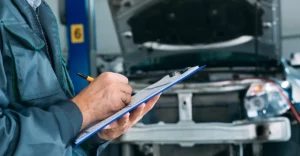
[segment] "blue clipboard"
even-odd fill
[[[118,112],[107,118],[90,126],[81,132],[78,136],[75,141],[75,145],[79,145],[80,144],[104,128],[120,118],[140,105],[146,102],[152,98],[168,89],[178,83],[195,73],[201,70],[206,67],[205,65],[200,67],[198,66],[193,67],[184,69],[181,71],[175,72],[162,78],[162,79],[155,83],[140,91],[133,96],[133,99],[130,104]]]

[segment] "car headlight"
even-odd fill
[[[247,114],[248,118],[266,118],[281,115],[287,112],[290,108],[289,102],[287,98],[284,97],[289,97],[289,90],[291,87],[290,83],[287,81],[285,81],[278,84],[271,82],[267,82],[255,83],[251,84],[251,85],[247,92],[244,100],[244,104]]]

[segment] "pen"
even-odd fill
[[[94,81],[94,78],[81,73],[78,73],[76,74],[90,82]]]

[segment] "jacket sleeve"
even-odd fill
[[[18,112],[8,108],[10,104],[6,94],[7,90],[7,79],[4,70],[3,59],[0,50],[0,155],[44,155],[48,153],[50,155],[61,155],[62,153],[66,153],[66,149],[70,149],[73,140],[80,130],[82,123],[82,115],[77,105],[69,101],[62,101],[52,106],[45,110],[35,107],[31,107]]]
[[[4,70],[2,54],[0,50],[0,155],[25,155],[23,151],[26,151],[26,155],[45,155],[46,152],[50,155],[61,155],[62,153],[71,152],[70,150],[74,140],[80,131],[83,119],[80,111],[76,104],[71,101],[62,101],[51,106],[47,109],[43,109],[35,107],[31,107],[21,111],[15,111],[8,108],[10,104],[6,94],[7,88],[7,79]],[[105,149],[110,142],[99,139],[100,140],[88,141],[102,149]]]

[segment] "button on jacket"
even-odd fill
[[[72,144],[75,138],[79,133],[82,122],[82,115],[76,104],[72,103],[69,99],[74,96],[72,83],[67,72],[65,63],[62,57],[59,36],[57,21],[53,13],[47,4],[43,1],[35,11],[25,0],[1,0],[0,3],[0,101],[0,155],[7,156],[13,155],[20,156],[71,156],[74,151]]]

